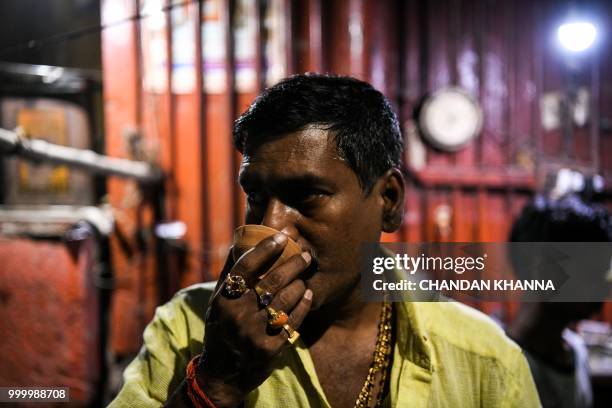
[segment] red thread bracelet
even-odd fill
[[[200,360],[201,354],[198,354],[188,363],[186,371],[187,391],[189,397],[191,401],[196,408],[217,408],[215,404],[211,401],[203,390],[202,390],[197,382],[196,375],[196,367]]]

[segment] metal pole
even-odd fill
[[[137,181],[145,183],[155,183],[162,180],[162,171],[148,163],[117,158],[102,155],[90,150],[81,149],[54,144],[38,139],[28,139],[15,132],[0,128],[0,153],[14,154],[29,160],[61,164],[86,170],[97,174],[136,179]]]

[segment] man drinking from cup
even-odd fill
[[[404,202],[404,180],[399,168],[403,142],[395,114],[382,94],[366,83],[352,78],[309,74],[291,77],[264,91],[235,123],[233,135],[234,146],[244,155],[238,180],[247,197],[246,224],[235,244],[242,249],[238,255],[231,253],[218,283],[196,285],[179,292],[168,304],[161,306],[145,331],[143,350],[124,372],[125,385],[111,406],[290,407],[535,407],[539,402],[525,358],[518,347],[484,315],[459,303],[365,302],[361,293],[360,244],[379,241],[382,232],[397,231],[402,221]],[[261,235],[252,248],[242,240],[247,234]]]

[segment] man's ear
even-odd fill
[[[382,230],[388,233],[396,231],[400,226],[403,219],[405,186],[404,179],[399,169],[393,168],[387,171],[381,178],[381,187],[379,191],[383,202],[382,223]]]

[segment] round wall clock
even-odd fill
[[[457,151],[466,145],[480,133],[482,126],[482,112],[478,103],[472,96],[462,89],[454,87],[438,90],[426,99],[420,111],[419,118],[419,125],[425,138],[434,146],[444,151]]]

